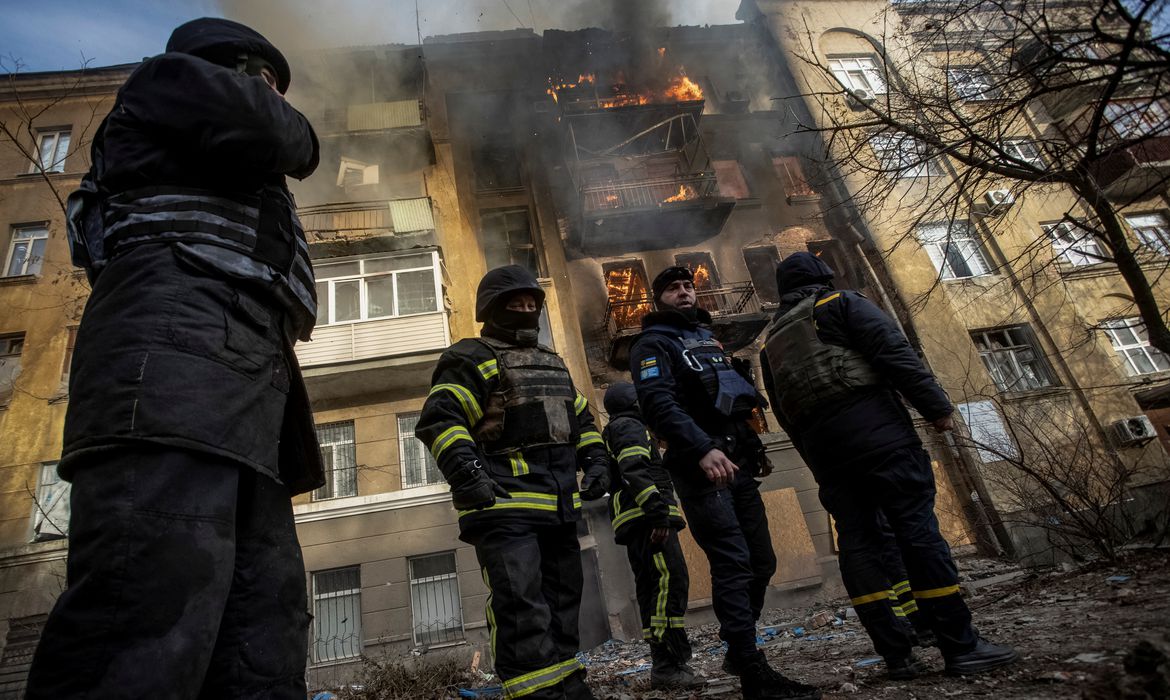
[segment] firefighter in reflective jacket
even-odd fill
[[[970,611],[961,597],[957,570],[934,514],[935,483],[931,464],[901,396],[939,431],[952,430],[951,402],[892,319],[857,292],[832,289],[833,270],[814,255],[801,252],[787,257],[776,270],[781,306],[767,331],[761,364],[774,412],[818,481],[820,500],[836,521],[843,581],[861,620],[893,678],[912,678],[924,669],[913,655],[909,628],[898,620],[895,608],[899,581],[889,579],[889,565],[883,565],[883,515],[898,542],[915,602],[929,618],[950,674],[979,673],[1010,663],[1019,657],[1013,649],[983,640],[972,625]]]
[[[486,612],[495,666],[506,697],[591,699],[582,663],[575,658],[579,650],[578,617],[583,581],[577,532],[582,500],[602,498],[608,485],[608,456],[584,396],[576,391],[564,361],[553,351],[538,344],[540,310],[545,296],[532,273],[514,264],[487,272],[477,291],[476,320],[484,323],[481,337],[461,340],[447,349],[440,358],[415,433],[428,447],[449,484],[459,521],[461,539],[474,546],[489,593]],[[576,473],[579,467],[585,472],[579,492]]]
[[[749,423],[752,410],[765,404],[762,396],[726,354],[709,329],[711,315],[697,306],[692,272],[684,267],[669,267],[651,283],[657,310],[643,317],[643,329],[630,350],[630,366],[643,416],[654,434],[668,443],[663,461],[676,488],[691,534],[709,559],[714,612],[719,621],[721,638],[728,644],[723,670],[739,675],[744,698],[819,699],[818,689],[787,678],[773,669],[756,645],[756,624],[762,609],[768,583],[777,566],[757,477],[771,472],[761,441]]]
[[[651,686],[655,688],[684,687],[701,684],[688,664],[692,651],[685,629],[684,616],[688,600],[688,572],[677,534],[685,525],[659,453],[640,415],[634,386],[626,381],[610,385],[603,402],[610,419],[602,433],[611,458],[611,492],[610,507],[616,542],[625,546],[635,578],[644,639],[649,643],[652,657]]]

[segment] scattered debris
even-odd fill
[[[854,693],[858,692],[858,686],[850,682],[843,683],[838,689],[838,692],[843,693]]]
[[[1099,652],[1085,652],[1077,655],[1067,660],[1068,662],[1085,663],[1100,663],[1106,660],[1107,656],[1105,653]]]
[[[809,625],[815,629],[827,626],[831,624],[833,620],[837,619],[835,615],[831,612],[826,610],[822,610],[814,615],[811,619]]]
[[[1125,575],[1114,575],[1106,578],[1106,582],[1111,583],[1124,583],[1129,581],[1132,577]]]

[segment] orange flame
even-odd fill
[[[664,95],[670,99],[676,101],[689,101],[702,99],[703,93],[699,85],[680,71],[680,74],[671,80],[670,86],[665,90]]]
[[[695,199],[698,197],[697,191],[691,186],[684,184],[679,184],[679,191],[675,194],[663,200],[663,203],[672,203]]]
[[[606,271],[606,283],[609,300],[613,306],[612,315],[618,328],[639,327],[642,316],[651,311],[651,305],[647,302],[637,301],[645,298],[647,294],[645,278],[636,267],[630,266]]]
[[[687,76],[683,68],[679,67],[675,76],[670,79],[665,88],[659,89],[647,89],[640,92],[631,92],[624,76],[620,71],[615,76],[611,88],[612,95],[598,98],[597,105],[603,109],[655,103],[701,100],[704,92],[697,83]],[[576,82],[560,81],[549,78],[549,86],[545,91],[558,103],[561,91],[572,90],[585,85],[595,85],[597,81],[595,74],[578,74]],[[659,48],[660,56],[665,52],[665,48]]]

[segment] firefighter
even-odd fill
[[[740,677],[744,698],[819,699],[819,689],[789,679],[771,668],[763,652],[756,647],[756,623],[761,612],[768,583],[777,566],[757,478],[771,471],[760,440],[749,423],[752,411],[765,403],[739,362],[733,363],[709,330],[710,314],[697,306],[692,272],[684,267],[668,267],[653,280],[652,291],[657,310],[644,316],[643,329],[630,350],[630,366],[642,412],[652,432],[667,443],[664,463],[673,482],[691,533],[709,560],[714,611],[720,624],[720,635],[728,647],[723,669]]]
[[[582,501],[602,498],[608,486],[608,459],[601,434],[597,430],[585,397],[576,391],[566,365],[555,352],[538,343],[540,313],[545,296],[535,277],[525,268],[514,265],[489,270],[477,290],[476,320],[484,323],[481,337],[461,340],[444,351],[433,374],[432,384],[415,432],[429,448],[451,488],[453,504],[459,515],[460,539],[474,546],[489,595],[486,610],[495,665],[506,698],[593,698],[585,682],[585,667],[575,658],[579,650],[578,616],[583,584],[577,529]],[[576,474],[579,466],[585,472],[579,491]]]
[[[258,33],[232,21],[204,18],[175,28],[164,54],[145,60],[128,78],[92,142],[92,166],[68,204],[71,253],[93,284],[76,340],[59,472],[73,487],[66,588],[49,616],[29,673],[28,698],[101,697],[304,697],[308,617],[303,563],[289,498],[324,483],[312,416],[291,343],[309,337],[316,315],[313,275],[305,240],[284,177],[306,178],[318,164],[318,142],[308,120],[282,98],[290,83],[289,66],[279,51]]]
[[[610,507],[616,542],[625,546],[634,575],[644,638],[650,646],[652,662],[651,688],[691,687],[703,684],[688,664],[692,652],[685,628],[684,616],[688,600],[688,572],[677,534],[685,525],[658,450],[640,415],[634,386],[626,381],[610,385],[603,402],[610,419],[602,434],[611,458],[611,492]]]
[[[952,405],[933,375],[926,369],[894,321],[859,293],[832,288],[833,270],[813,254],[800,252],[787,257],[776,270],[781,306],[767,331],[761,364],[774,412],[818,481],[820,501],[834,517],[838,533],[842,577],[857,613],[893,678],[911,678],[924,670],[912,653],[913,640],[893,609],[894,584],[883,565],[883,515],[895,535],[916,603],[929,618],[949,674],[974,674],[1015,662],[1019,655],[1011,648],[983,640],[972,625],[971,614],[961,596],[957,570],[934,514],[935,487],[932,468],[902,397],[940,432],[953,429]]]

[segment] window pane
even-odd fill
[[[354,321],[360,318],[360,281],[356,280],[334,283],[335,305],[334,322]]]
[[[71,136],[70,132],[61,132],[58,136],[57,143],[52,163],[52,170],[55,172],[64,172],[64,163],[68,150],[70,144]]]
[[[314,620],[313,661],[324,662],[359,656],[361,650],[360,569],[354,567],[346,569],[313,574]]]
[[[356,276],[360,274],[360,263],[356,261],[351,262],[339,263],[314,264],[315,277],[319,280],[343,277]]]
[[[437,303],[434,274],[433,270],[422,270],[412,272],[398,273],[397,278],[399,301],[399,315],[437,311]]]
[[[318,307],[318,324],[333,322],[329,315],[329,283],[327,282],[318,280],[315,285]]]
[[[326,484],[313,493],[314,500],[357,495],[355,434],[353,422],[348,421],[317,426],[317,435],[326,472]]]
[[[453,552],[410,560],[411,578],[411,598],[415,642],[419,644],[433,644],[455,641],[463,638],[461,604],[456,571],[456,561]]]
[[[392,315],[394,311],[394,282],[392,274],[379,277],[370,278],[366,279],[367,292],[367,318],[378,318]]]
[[[5,274],[8,276],[22,275],[29,252],[29,243],[26,241],[14,241],[10,258],[10,262]]]
[[[32,251],[25,265],[24,274],[33,275],[40,273],[42,266],[47,239],[43,238],[32,240]]]
[[[56,138],[56,134],[45,134],[41,136],[39,157],[41,167],[46,170],[50,170],[53,162],[53,155],[55,150]]]
[[[418,412],[409,414],[401,414],[398,418],[400,456],[403,472],[403,488],[439,483],[443,483],[443,478],[433,458],[420,440],[414,436],[414,430],[419,418]]]

